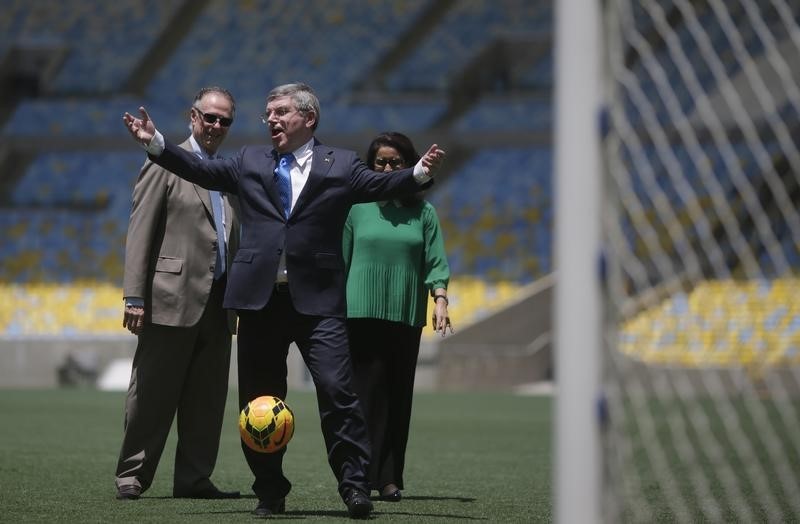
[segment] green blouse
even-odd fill
[[[433,206],[426,201],[415,207],[399,207],[393,202],[357,204],[352,207],[345,225],[343,237],[343,253],[347,275],[347,302],[348,318],[374,318],[399,322],[413,326],[422,327],[426,325],[428,295],[435,289],[448,287],[450,275],[439,219]]]

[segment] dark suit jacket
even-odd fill
[[[288,219],[284,217],[273,171],[276,161],[271,146],[245,146],[232,159],[202,160],[168,142],[163,153],[152,160],[184,178],[206,188],[238,194],[242,236],[240,245],[230,269],[224,305],[228,308],[246,310],[261,310],[271,298],[281,254],[285,248],[290,293],[295,309],[302,314],[345,318],[345,277],[342,253],[342,231],[351,204],[393,198],[418,191],[420,186],[413,177],[413,168],[386,173],[369,170],[353,151],[323,145],[315,139],[310,175]]]
[[[146,320],[159,325],[186,327],[195,325],[201,318],[210,294],[216,255],[217,236],[208,191],[179,177],[148,160],[142,168],[134,190],[126,243],[123,290],[123,297],[142,297],[145,301]],[[239,233],[238,219],[229,199],[224,197],[228,248],[228,267],[237,248]],[[231,333],[236,333],[236,315],[230,314],[228,322]],[[183,151],[192,151],[188,140],[178,146]]]

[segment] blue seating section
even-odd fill
[[[433,98],[422,101],[389,101],[377,103],[338,103],[322,109],[322,117],[318,131],[321,138],[330,137],[330,142],[335,142],[336,133],[362,133],[375,134],[389,130],[402,130],[408,134],[429,129],[444,112],[447,107],[446,100]]]
[[[436,208],[443,227],[450,265],[454,275],[465,276],[471,275],[496,281],[507,280],[519,282],[529,282],[552,271],[551,247],[553,220],[552,191],[552,151],[548,148],[508,148],[482,150],[432,192],[429,199]]]
[[[170,17],[183,2],[179,0],[97,1],[28,0],[4,0],[0,17],[0,51],[14,44],[54,44],[63,46],[69,51],[66,60],[55,80],[54,91],[89,92],[107,91],[119,88],[159,34],[165,29]]]
[[[310,7],[309,3],[290,0],[239,0],[231,8],[219,9],[212,4],[202,13],[167,65],[162,69],[148,88],[148,94],[154,98],[168,97],[173,105],[183,107],[200,85],[221,85],[234,92],[239,107],[244,110],[239,119],[238,126],[247,132],[258,132],[267,92],[272,86],[300,80],[314,87],[324,109],[336,104],[373,67],[380,57],[412,23],[429,0],[395,0],[388,2],[364,2],[360,0],[331,0]],[[323,110],[322,123],[327,118]]]
[[[430,132],[448,111],[451,97],[441,82],[460,70],[479,51],[499,37],[551,33],[552,8],[543,0],[468,0],[451,4],[443,22],[422,41],[406,43],[413,49],[408,61],[390,75],[391,88],[381,97],[359,98],[359,89],[386,54],[436,0],[331,0],[321,3],[293,0],[235,0],[224,5],[208,2],[181,42],[140,96],[123,93],[123,83],[166,29],[166,24],[186,4],[181,0],[118,0],[114,2],[84,2],[77,0],[8,0],[0,17],[0,52],[19,42],[40,42],[68,46],[69,53],[54,82],[41,97],[22,100],[1,129],[4,136],[59,145],[56,149],[43,148],[8,194],[9,205],[0,208],[0,288],[17,303],[0,307],[0,336],[116,334],[119,329],[119,300],[131,191],[146,155],[133,144],[121,151],[93,148],[98,140],[128,140],[120,115],[145,104],[164,135],[176,140],[185,138],[189,103],[199,86],[220,85],[232,90],[238,102],[233,135],[266,137],[260,118],[268,88],[284,82],[303,81],[314,87],[323,103],[318,137],[333,144],[341,134],[367,137],[382,131],[399,130],[416,137]],[[465,320],[511,298],[521,284],[551,271],[552,204],[550,200],[551,157],[548,145],[537,148],[482,149],[430,194],[444,226],[456,286],[464,289],[453,298],[453,312]],[[533,95],[511,100],[488,95],[450,126],[455,133],[504,131],[546,132],[552,124],[551,101]],[[549,54],[529,67],[516,65],[514,85],[545,93],[552,80],[553,60]],[[59,151],[65,138],[86,140],[87,150]],[[417,82],[434,89],[417,93]],[[442,61],[449,48],[454,54]]]
[[[541,0],[461,0],[455,3],[442,21],[411,54],[387,79],[387,87],[395,91],[433,90],[445,90],[451,85],[453,77],[479,52],[495,39],[503,35],[512,36],[516,34],[551,34],[553,22],[552,2]]]
[[[95,153],[75,152],[45,153],[36,157],[26,174],[11,193],[11,201],[18,206],[42,207],[47,206],[97,206],[106,211],[112,212],[113,216],[126,218],[129,210],[131,191],[139,170],[146,159],[144,152],[134,150],[127,152],[107,152]]]
[[[553,104],[549,98],[517,98],[510,100],[506,97],[486,97],[473,106],[469,111],[454,123],[453,128],[459,131],[529,131],[547,133],[551,130],[553,125],[552,116]]]
[[[120,118],[125,111],[134,111],[143,103],[140,99],[124,96],[105,100],[70,98],[52,98],[34,99],[22,101],[6,123],[4,129],[17,137],[40,137],[44,135],[54,137],[63,137],[84,136],[88,137],[129,136]]]
[[[0,209],[0,226],[6,233],[7,241],[0,244],[0,281],[12,282],[43,281],[65,282],[75,279],[86,279],[119,282],[132,188],[144,159],[144,153],[135,151],[120,153],[51,153],[40,155],[11,194],[13,207]]]
[[[668,109],[671,101],[662,97],[663,89],[659,91],[659,85],[669,81],[669,90],[674,91],[676,108],[680,108],[677,115],[692,114],[698,97],[693,90],[698,85],[707,93],[713,92],[715,86],[722,76],[734,77],[742,71],[744,60],[757,58],[765,51],[764,37],[778,42],[791,37],[777,10],[766,3],[756,3],[766,29],[766,34],[760,35],[755,31],[751,15],[747,13],[740,2],[725,3],[729,15],[728,24],[724,23],[708,4],[700,4],[695,8],[696,24],[684,23],[672,28],[676,37],[669,45],[662,42],[642,46],[650,57],[646,60],[637,60],[630,69],[641,85],[642,92],[651,94],[647,98],[647,104],[651,104],[660,124],[667,125],[674,120]],[[658,18],[666,16],[665,11],[656,5],[650,12],[634,1],[634,17],[638,31],[644,39],[664,29],[655,22]],[[628,108],[633,121],[639,122],[644,119],[631,101]],[[800,21],[800,10],[794,9],[795,22]],[[655,68],[649,68],[646,63],[655,60]],[[737,27],[734,31],[726,31],[726,25]]]

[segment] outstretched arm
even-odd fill
[[[140,105],[139,111],[143,117],[137,118],[127,112],[124,113],[123,118],[124,123],[132,137],[144,147],[147,147],[157,132],[154,123],[144,107]]]

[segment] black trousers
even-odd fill
[[[366,476],[370,450],[365,420],[359,402],[352,385],[352,371],[345,320],[341,318],[308,316],[298,313],[293,307],[288,292],[281,293],[276,290],[265,308],[259,311],[239,311],[238,353],[239,409],[252,399],[262,395],[272,395],[286,400],[287,388],[287,356],[290,343],[296,343],[315,384],[322,430],[330,466],[338,482],[339,493],[344,498],[347,490],[354,488],[368,493],[369,489]],[[244,455],[255,477],[252,490],[261,500],[272,500],[285,497],[291,489],[291,484],[283,473],[282,462],[288,447],[271,454],[255,452],[242,443]],[[297,430],[308,431],[310,427],[306,426]]]
[[[404,490],[403,475],[411,416],[415,374],[422,328],[384,320],[363,318],[347,320],[356,389],[366,417],[372,449],[372,456],[368,476],[372,489],[380,490],[385,484],[393,483]]]

